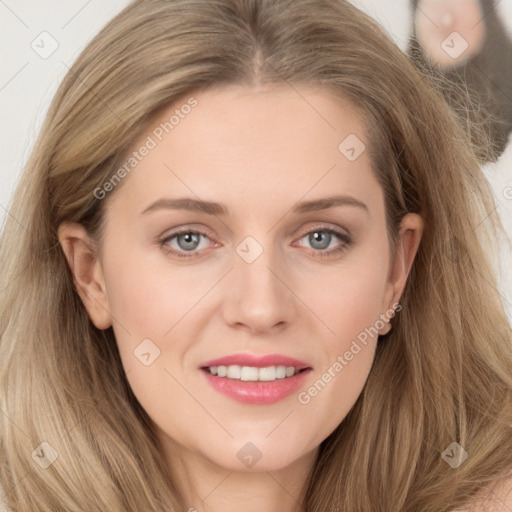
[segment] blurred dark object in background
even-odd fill
[[[484,153],[479,155],[482,162],[497,160],[507,145],[509,136],[512,131],[512,43],[495,7],[498,2],[489,0],[411,0],[413,16],[413,28],[407,51],[409,56],[418,68],[438,76],[446,77],[453,85],[446,84],[443,80],[435,81],[435,85],[443,94],[448,102],[471,131],[477,154],[479,154],[480,137],[471,127],[471,123],[483,125],[493,145],[492,154]],[[464,109],[461,100],[467,93],[474,103],[468,111]]]

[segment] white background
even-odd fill
[[[69,67],[88,42],[105,24],[130,2],[123,0],[45,0],[37,2],[33,0],[0,0],[0,110],[2,114],[0,120],[0,222],[2,226],[7,216],[14,188],[30,152],[52,97]],[[351,0],[355,4],[382,24],[400,48],[405,51],[412,23],[409,0]],[[504,198],[503,190],[508,186],[512,186],[512,142],[496,164],[485,166],[484,170],[495,191],[499,213],[509,236],[512,240],[512,200]],[[504,244],[500,291],[509,317],[512,322],[512,252]],[[46,59],[40,57],[30,46],[39,40],[42,32],[48,32],[58,43],[58,49]],[[512,40],[512,0],[501,0],[495,7],[505,24]]]

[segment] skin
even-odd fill
[[[399,249],[390,260],[382,189],[372,174],[367,150],[351,162],[337,148],[350,133],[367,142],[358,112],[325,91],[274,85],[255,88],[229,86],[195,94],[198,105],[144,158],[108,200],[107,222],[103,246],[97,251],[82,226],[68,222],[59,226],[59,240],[75,276],[75,282],[92,322],[102,330],[112,325],[127,377],[136,397],[155,423],[163,451],[188,507],[201,511],[296,511],[320,443],[341,423],[361,393],[373,361],[378,336],[370,337],[366,346],[306,405],[300,404],[295,393],[272,405],[238,403],[212,389],[198,368],[204,361],[240,352],[256,354],[280,353],[306,361],[313,369],[300,391],[308,390],[351,344],[358,334],[376,323],[400,298],[423,232],[422,217],[408,213],[401,224]],[[228,207],[228,217],[166,209],[140,215],[147,206],[161,198],[189,197],[220,202]],[[299,202],[326,197],[335,193],[348,194],[367,204],[368,210],[346,205],[315,212],[292,214],[291,209]],[[354,242],[341,252],[322,259],[318,254],[345,245],[337,236],[319,241],[305,233],[322,225],[351,233]],[[182,227],[206,232],[192,250],[190,240],[176,236],[165,246],[185,254],[198,253],[196,258],[180,258],[167,253],[157,242]],[[160,348],[160,356],[147,367],[134,356],[134,349],[147,337]],[[264,251],[250,264],[235,250],[248,235],[254,238]],[[250,469],[236,455],[248,441],[257,447],[262,458]],[[183,100],[158,113],[150,127],[132,147],[139,148],[159,123],[168,119]],[[386,333],[391,326],[386,323],[379,333]]]

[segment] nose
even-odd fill
[[[268,334],[284,328],[294,322],[297,314],[297,299],[293,289],[294,285],[292,274],[286,262],[282,256],[277,257],[273,251],[264,247],[260,255],[253,261],[243,257],[243,253],[234,252],[233,259],[233,268],[225,285],[225,291],[223,303],[223,313],[224,321],[230,326],[251,331],[253,333]]]

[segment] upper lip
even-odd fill
[[[205,362],[200,365],[201,368],[207,367],[236,365],[263,368],[261,367],[276,366],[281,366],[294,367],[300,370],[310,368],[310,365],[304,362],[294,358],[279,354],[256,355],[247,353],[239,353],[216,359]]]

